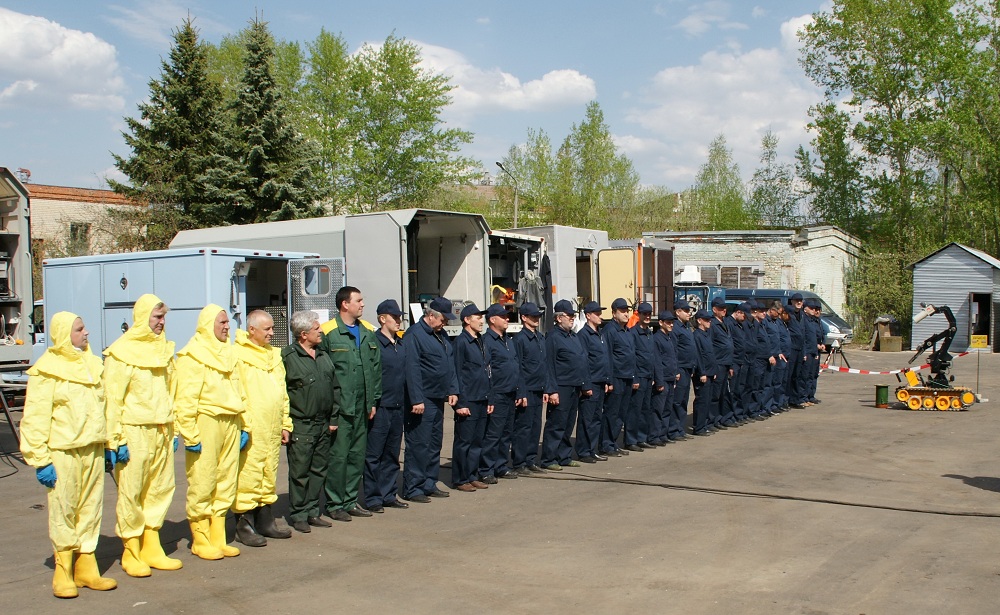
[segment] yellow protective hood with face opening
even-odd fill
[[[227,341],[223,342],[217,339],[214,332],[215,321],[220,312],[226,312],[223,308],[213,303],[200,310],[195,335],[191,338],[187,345],[178,352],[178,356],[189,356],[196,361],[219,372],[230,373],[235,369],[236,357],[232,347]]]
[[[164,331],[157,335],[149,326],[149,320],[154,308],[163,302],[154,294],[144,294],[136,302],[133,309],[133,326],[103,352],[105,356],[112,356],[125,364],[148,369],[166,367],[170,362],[174,353],[175,343],[167,340]]]
[[[78,316],[69,312],[58,312],[51,318],[49,332],[52,345],[27,372],[29,376],[43,375],[62,380],[84,384],[93,384],[100,381],[103,370],[103,362],[93,354],[88,343],[85,349],[79,350],[72,345],[71,336],[73,325]]]

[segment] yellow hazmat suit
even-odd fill
[[[151,312],[163,302],[153,294],[144,294],[137,300],[133,309],[133,326],[105,351],[104,383],[107,398],[108,448],[114,450],[124,444],[128,445],[130,461],[114,466],[118,488],[116,532],[126,545],[122,560],[123,569],[131,576],[149,576],[151,568],[165,570],[180,569],[181,560],[169,558],[163,553],[159,535],[175,490],[173,438],[174,434],[171,383],[174,367],[173,357],[175,345],[166,339],[164,332],[157,334],[149,327]]]
[[[247,397],[246,410],[254,427],[254,437],[246,447],[238,481],[236,503],[232,510],[238,513],[244,513],[273,503],[277,500],[275,482],[280,456],[282,430],[292,431],[292,425],[289,415],[289,402],[285,381],[285,371],[279,349],[269,346],[259,346],[251,341],[246,331],[238,329],[236,337],[236,351],[239,376]]]
[[[240,430],[251,432],[250,422],[244,411],[244,397],[236,366],[236,358],[230,343],[217,340],[214,332],[215,320],[224,309],[211,303],[200,312],[195,334],[184,348],[178,352],[174,405],[176,427],[186,447],[201,445],[200,452],[187,451],[185,464],[188,483],[186,510],[193,532],[192,553],[204,559],[218,559],[224,556],[237,556],[240,550],[225,544],[225,516],[235,502],[239,458]]]
[[[105,399],[101,378],[103,367],[88,345],[82,351],[73,346],[70,335],[79,316],[68,312],[59,312],[52,317],[49,330],[52,345],[28,372],[29,379],[21,428],[21,451],[26,463],[40,469],[52,465],[56,475],[55,486],[48,490],[49,532],[55,555],[54,595],[68,599],[77,595],[76,588],[85,586],[102,590],[116,588],[115,580],[100,577],[94,555],[101,527],[104,487],[104,445],[106,438]]]

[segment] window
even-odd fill
[[[329,266],[325,265],[312,265],[303,267],[303,273],[302,277],[303,285],[303,293],[308,296],[316,296],[329,295],[331,292],[331,274]]]

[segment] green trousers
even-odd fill
[[[363,473],[367,442],[367,413],[360,411],[351,416],[340,415],[338,429],[331,434],[330,456],[325,485],[328,511],[353,509],[357,504]]]
[[[289,492],[289,516],[293,522],[320,515],[319,502],[330,460],[331,435],[327,423],[304,423],[293,420],[293,432],[286,447],[288,466]]]

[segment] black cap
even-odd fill
[[[599,303],[595,301],[591,301],[584,305],[583,312],[586,313],[595,313],[603,311],[605,308],[599,305]]]
[[[736,311],[740,311],[744,313],[744,314],[748,314],[752,311],[752,307],[750,303],[746,302],[741,302],[735,309]]]
[[[675,321],[676,317],[674,313],[668,310],[661,310],[658,315],[658,320],[663,321]]]
[[[803,301],[803,297],[801,293],[793,293],[789,299],[789,302],[799,301]]]
[[[487,319],[491,318],[495,316],[502,316],[506,318],[508,317],[508,313],[507,309],[503,306],[499,304],[491,304],[485,312]]]
[[[674,310],[690,310],[691,308],[690,304],[684,299],[679,299],[675,301]]]
[[[695,318],[698,319],[704,319],[709,320],[713,319],[713,316],[708,310],[703,309],[696,311]]]
[[[395,299],[388,299],[383,301],[376,307],[376,315],[383,315],[383,314],[395,316],[402,316],[403,313]]]
[[[453,309],[453,305],[451,301],[442,297],[438,297],[430,301],[428,308],[444,315],[447,320],[455,320],[456,318],[452,311]]]
[[[461,311],[460,317],[464,320],[467,317],[478,314],[485,314],[486,312],[478,308],[475,303],[468,303]]]
[[[523,316],[535,317],[539,317],[543,314],[536,304],[532,302],[525,302],[520,306],[519,310],[519,314]]]
[[[572,316],[575,316],[576,312],[573,307],[570,301],[566,300],[560,300],[555,303],[554,309],[554,313],[561,313]]]
[[[653,309],[650,303],[646,302],[641,302],[638,306],[636,310],[638,313],[647,314],[652,314]]]
[[[628,302],[623,298],[617,298],[613,301],[611,306],[612,310],[620,310],[624,309],[626,310],[630,307]]]
[[[752,301],[754,302],[750,303],[752,311],[757,312],[763,311],[765,310],[764,306],[761,302],[757,301]]]
[[[722,308],[726,308],[726,302],[724,298],[720,297],[714,297],[711,302],[711,307],[715,308],[717,307]]]

